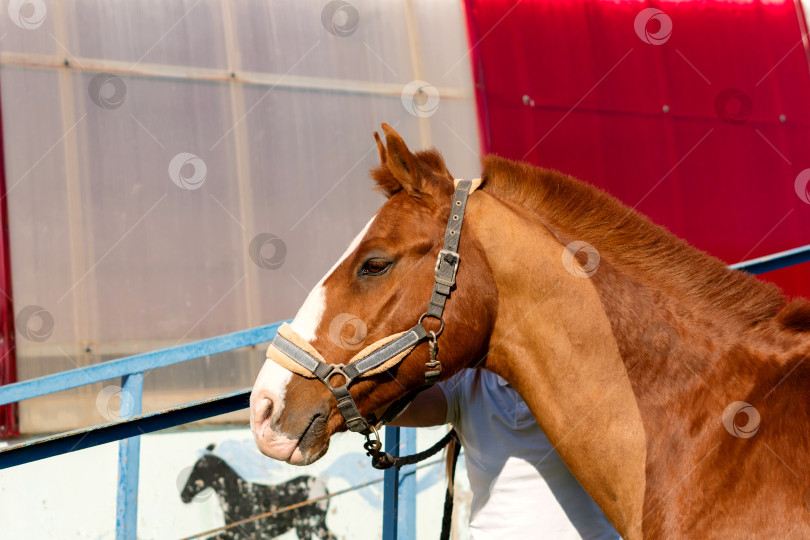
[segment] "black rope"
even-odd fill
[[[452,455],[450,468],[448,472],[448,485],[445,497],[444,510],[440,540],[449,540],[452,526],[452,518],[454,499],[454,483],[456,467],[457,462],[461,448],[460,442],[456,438],[456,442],[452,449]],[[455,430],[451,431],[455,435]]]
[[[440,540],[448,540],[451,530],[453,502],[453,491],[456,466],[461,447],[455,428],[451,429],[445,436],[428,449],[409,456],[398,457],[379,450],[379,441],[368,440],[364,445],[367,450],[367,455],[371,456],[373,468],[384,470],[393,467],[399,468],[406,465],[412,465],[430,458],[448,445],[451,441],[455,441],[452,450],[451,466],[448,472],[448,485],[445,497],[444,510]]]
[[[403,466],[415,464],[428,458],[434,455],[444,448],[453,439],[458,437],[454,428],[441,439],[431,447],[421,452],[408,456],[394,456],[389,453],[376,450],[366,445],[367,453],[372,459],[372,465],[375,469],[384,470],[393,467],[399,468]]]

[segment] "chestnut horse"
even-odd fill
[[[462,263],[444,314],[445,329],[437,341],[444,379],[466,367],[486,368],[505,378],[521,395],[563,460],[624,538],[810,538],[810,361],[810,301],[787,301],[776,287],[724,266],[722,262],[694,248],[600,190],[565,175],[492,156],[484,157],[481,187],[470,195],[459,250]],[[371,175],[388,199],[331,270],[313,289],[293,321],[291,328],[330,364],[347,363],[361,347],[411,327],[423,312],[433,288],[434,266],[450,211],[453,181],[438,151],[410,152],[398,134],[384,123],[386,146],[375,133],[382,163]],[[332,434],[347,429],[332,393],[321,381],[295,374],[269,359],[259,374],[251,396],[251,424],[258,447],[265,455],[295,464],[310,464],[325,454]],[[396,366],[352,384],[351,393],[361,414],[368,419],[424,383],[428,344],[422,342]]]

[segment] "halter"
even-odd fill
[[[267,357],[294,373],[309,378],[317,378],[331,391],[337,400],[337,405],[350,431],[366,434],[366,449],[370,451],[379,450],[379,440],[370,440],[370,433],[377,435],[376,428],[390,420],[403,410],[418,393],[436,383],[442,374],[442,364],[437,360],[438,346],[437,341],[444,328],[443,313],[446,302],[455,284],[460,260],[458,245],[468,197],[480,184],[480,179],[470,180],[457,179],[444,239],[444,245],[438,254],[434,270],[434,285],[430,301],[426,311],[414,326],[408,330],[379,340],[360,351],[346,364],[328,364],[314,347],[295,332],[289,324],[283,324],[267,351]],[[398,364],[419,344],[428,339],[430,355],[425,368],[425,380],[423,386],[396,402],[386,410],[376,427],[362,417],[349,391],[349,386],[358,379],[376,375]],[[422,323],[428,317],[439,321],[440,327],[437,332],[427,330]],[[343,377],[343,383],[336,386],[332,384],[333,378],[339,375]]]

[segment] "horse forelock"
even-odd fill
[[[415,161],[416,166],[420,168],[423,176],[430,176],[440,178],[446,180],[448,186],[451,185],[452,178],[448,171],[444,160],[440,152],[434,148],[419,150],[414,153]],[[385,160],[383,160],[381,164],[369,171],[370,176],[374,179],[377,189],[387,196],[391,196],[401,191],[402,187],[401,183],[396,179]]]

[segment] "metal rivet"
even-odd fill
[[[458,206],[462,205],[461,204],[461,201],[456,201],[455,205],[456,204]]]
[[[450,233],[451,235],[455,235],[455,231],[453,230],[451,230]]]
[[[663,105],[662,110],[664,113],[668,113],[670,111],[670,107],[667,105]]]
[[[786,115],[784,114],[780,114],[779,116],[779,120],[781,123],[785,123],[786,121]]]
[[[453,218],[453,220],[458,220],[458,215],[454,215]]]

